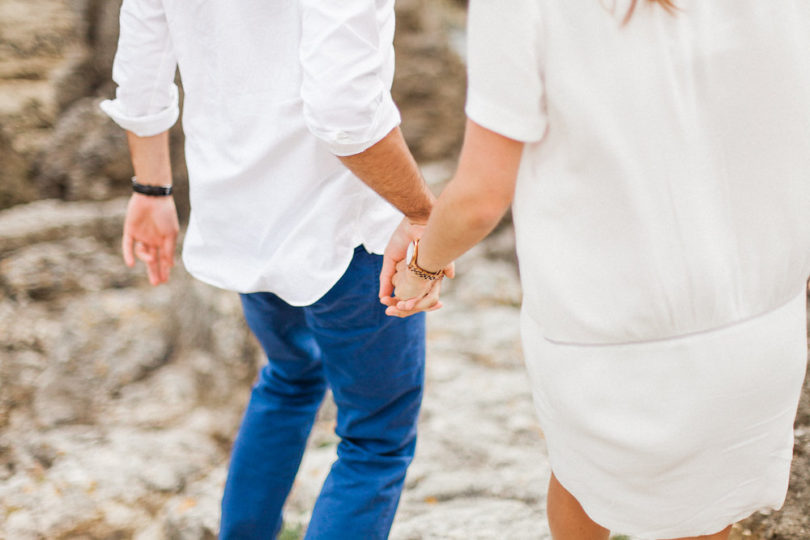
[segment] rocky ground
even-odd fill
[[[124,200],[106,202],[71,203],[42,201],[0,212],[0,271],[4,296],[0,308],[0,380],[2,384],[0,407],[0,537],[23,540],[38,538],[209,538],[214,536],[228,448],[260,354],[242,324],[236,296],[200,285],[178,270],[167,287],[150,288],[138,271],[125,268],[115,253]],[[430,316],[428,380],[417,460],[411,469],[392,538],[538,538],[546,534],[541,503],[549,469],[543,458],[542,436],[534,418],[518,342],[518,308],[520,297],[509,227],[462,260],[458,279],[447,288],[448,307]],[[334,406],[328,401],[321,412],[287,512],[289,538],[303,529],[318,488],[335,455]]]
[[[116,241],[125,201],[73,203],[42,201],[0,212],[0,281],[4,295],[0,308],[0,539],[71,538],[201,539],[215,536],[229,443],[234,434],[260,354],[243,325],[236,296],[199,284],[178,269],[169,286],[150,288],[137,270],[129,270],[118,260]],[[518,339],[520,288],[514,260],[511,227],[506,226],[459,262],[459,278],[447,284],[445,308],[429,316],[427,387],[416,454],[391,539],[550,539],[544,514],[544,493],[549,474],[541,432],[535,419]],[[329,401],[323,407],[287,509],[287,540],[301,537],[320,484],[335,456],[334,407]],[[737,538],[808,539],[807,493],[808,403],[803,403],[794,478],[788,506],[780,513],[757,516],[736,530]]]
[[[243,323],[237,296],[202,285],[177,268],[169,285],[151,289],[138,268],[130,270],[121,263],[118,246],[130,170],[122,132],[96,110],[99,98],[111,95],[109,72],[115,42],[118,2],[106,0],[0,0],[0,539],[214,539],[227,455],[261,355]],[[459,262],[459,277],[446,287],[446,307],[429,316],[427,385],[417,453],[391,536],[395,539],[549,539],[544,513],[544,493],[549,473],[542,436],[535,419],[518,341],[519,286],[509,223]],[[404,130],[428,177],[438,187],[451,173],[463,126],[464,69],[454,50],[462,49],[463,1],[399,0],[398,67],[395,93],[403,111]],[[810,382],[797,421],[796,459],[788,502],[781,512],[755,516],[735,529],[735,538],[802,540],[810,537]],[[322,409],[286,512],[285,540],[301,537],[317,490],[335,455],[334,407],[328,400]],[[175,167],[182,213],[184,184],[181,132],[174,132]]]
[[[519,339],[520,288],[514,258],[512,229],[507,227],[460,260],[458,278],[446,287],[446,307],[428,316],[428,349],[427,382],[416,458],[407,476],[406,489],[390,538],[399,540],[440,539],[550,539],[544,513],[545,489],[549,476],[541,432],[535,418],[528,381],[523,367]],[[316,441],[300,475],[306,480],[297,483],[288,514],[291,524],[304,523],[315,492],[312,488],[327,471],[335,449]],[[330,424],[327,418],[317,426],[325,441],[330,441]]]
[[[164,517],[169,500],[222,465],[255,371],[256,350],[241,320],[237,297],[199,284],[177,271],[170,286],[151,289],[138,271],[125,268],[117,255],[117,238],[126,201],[119,199],[106,202],[39,201],[0,212],[0,483],[0,538],[19,540],[39,538],[170,538],[171,515]],[[204,538],[189,528],[185,538]]]

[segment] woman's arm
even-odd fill
[[[456,174],[438,199],[419,244],[417,265],[428,271],[437,271],[445,267],[484,238],[497,224],[511,203],[513,196],[524,143],[503,136],[468,120],[459,164]],[[396,302],[388,302],[388,315],[405,316],[431,308],[439,299],[429,294],[433,282],[420,278],[406,268],[409,261],[401,261],[398,266],[398,272],[394,279]]]

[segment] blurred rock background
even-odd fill
[[[219,503],[229,448],[262,355],[243,323],[237,296],[196,282],[178,268],[167,286],[150,288],[140,267],[131,271],[122,264],[118,246],[131,173],[124,134],[98,110],[98,100],[115,92],[109,76],[117,38],[119,0],[0,0],[0,539],[208,539],[216,537]],[[447,287],[447,306],[429,317],[428,377],[418,452],[391,536],[396,539],[548,539],[543,497],[549,472],[520,353],[518,327],[520,295],[511,227],[506,221],[495,234],[460,261],[458,278]],[[403,129],[429,180],[438,189],[451,174],[464,125],[463,2],[447,0],[398,0],[397,69],[395,95],[404,115]],[[788,502],[782,512],[755,516],[735,529],[735,538],[810,539],[810,388],[807,384],[797,426],[796,458]],[[284,539],[300,538],[321,481],[335,456],[334,407],[329,401],[323,406],[287,510]],[[171,136],[181,218],[188,215],[181,126]]]

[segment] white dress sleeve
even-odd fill
[[[162,0],[123,0],[120,16],[120,35],[113,67],[113,80],[117,83],[116,99],[102,102],[101,107],[117,124],[139,136],[152,136],[167,130],[177,121],[179,115],[178,90],[174,82],[177,62],[169,32]]]
[[[547,124],[547,117],[543,100],[541,22],[536,0],[510,0],[507,5],[497,0],[470,0],[468,20],[468,87],[466,113],[471,120],[484,127],[510,138],[526,142],[534,142],[543,138]]]

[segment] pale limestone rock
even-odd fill
[[[129,162],[125,132],[108,118],[99,108],[100,98],[80,98],[56,121],[55,129],[41,149],[35,163],[34,180],[41,196],[59,198],[67,200],[104,200],[131,193],[129,182],[132,172]]]
[[[65,199],[103,199],[126,193],[129,172],[122,132],[97,110],[97,96],[113,96],[110,69],[116,41],[119,0],[0,0],[0,537],[16,540],[133,538],[143,540],[215,538],[228,455],[256,370],[265,361],[243,321],[238,296],[193,281],[180,267],[173,272],[171,284],[154,289],[145,284],[143,268],[127,269],[120,260],[119,244],[126,197],[103,202],[26,201],[48,194]],[[409,472],[391,539],[548,539],[544,494],[550,473],[522,359],[518,329],[521,292],[515,264],[514,237],[508,215],[493,235],[459,261],[457,281],[445,283],[445,308],[429,316],[427,383],[416,458]],[[403,130],[417,156],[432,163],[423,172],[436,191],[451,177],[464,123],[463,12],[442,0],[399,0],[397,98],[404,116]],[[791,490],[784,511],[755,517],[744,525],[768,538],[808,538],[810,381],[800,408]],[[305,527],[320,486],[336,457],[335,405],[328,397],[321,409],[284,515],[292,530]],[[182,139],[175,128],[172,148],[181,217],[185,215]]]
[[[69,203],[57,200],[41,200],[25,205],[16,206],[0,212],[0,260],[5,260],[10,251],[32,244],[79,237],[92,237],[110,244],[116,243],[113,253],[117,253],[126,206],[126,199],[117,199],[98,204],[89,202]]]

